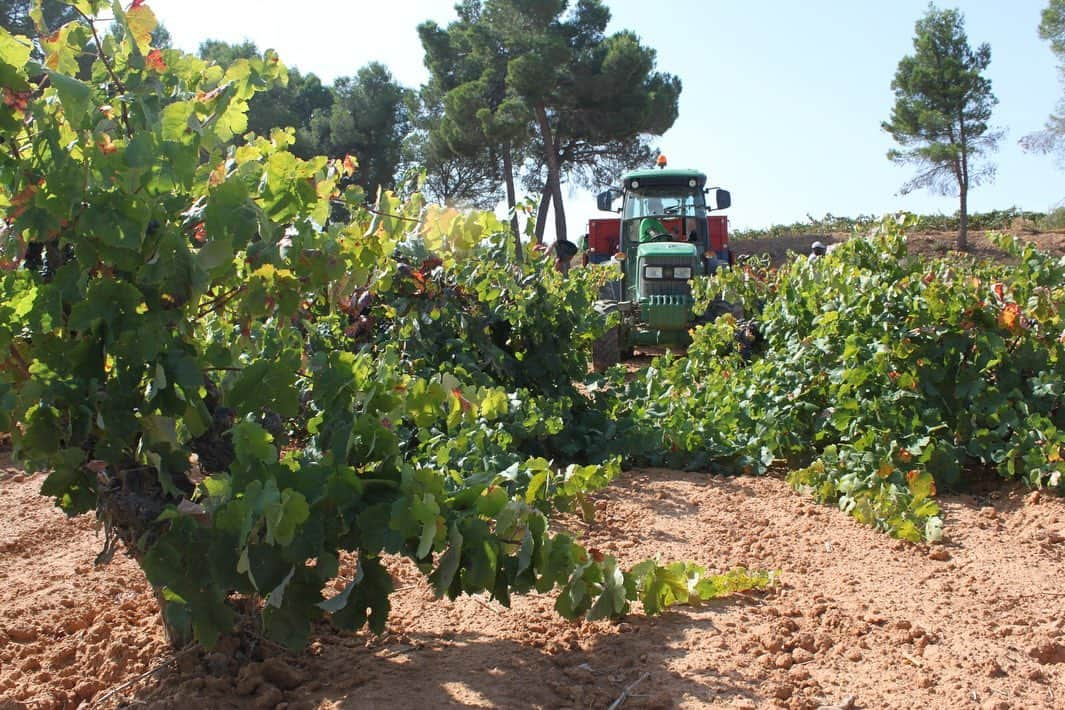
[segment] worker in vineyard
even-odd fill
[[[822,257],[826,254],[827,250],[826,246],[820,241],[815,241],[811,246],[811,251],[808,257],[808,261],[814,261]]]
[[[573,259],[579,250],[576,244],[570,241],[563,239],[559,239],[552,245],[551,249],[555,258],[555,269],[567,275]]]
[[[536,254],[541,255],[545,257],[550,256],[554,258],[554,266],[557,271],[567,274],[571,265],[572,260],[579,250],[576,244],[564,239],[558,240],[553,244],[549,246],[541,242],[533,246],[532,251]]]

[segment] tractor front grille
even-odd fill
[[[675,330],[687,328],[692,311],[693,299],[690,295],[656,295],[641,299],[640,304],[641,318],[652,328],[663,330]]]
[[[642,284],[640,297],[659,296],[691,296],[691,288],[688,279],[644,279],[642,271],[640,276]],[[641,269],[647,266],[661,267],[668,272],[677,267],[694,269],[690,260],[679,261],[674,258],[646,257],[642,260]]]

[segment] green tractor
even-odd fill
[[[691,170],[667,169],[660,158],[661,169],[636,170],[623,176],[621,184],[597,195],[597,206],[604,211],[613,211],[616,200],[621,199],[620,218],[590,220],[585,249],[588,263],[601,263],[612,259],[620,263],[621,277],[603,288],[596,309],[603,314],[620,313],[620,321],[593,344],[593,368],[600,372],[631,355],[637,346],[687,346],[690,342],[689,328],[729,310],[727,304],[715,303],[708,313],[695,313],[690,281],[696,276],[709,275],[733,261],[728,245],[727,217],[708,213],[730,207],[730,193],[722,188],[706,188],[706,174]]]

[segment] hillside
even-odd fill
[[[849,233],[809,233],[750,239],[734,239],[729,243],[736,255],[750,255],[767,254],[775,265],[782,263],[789,253],[808,254],[812,243],[816,240],[826,244],[838,243],[849,237]],[[946,255],[954,249],[956,234],[949,232],[917,232],[907,236],[910,253],[936,257]],[[1016,234],[1022,240],[1034,242],[1042,250],[1052,254],[1065,256],[1065,232],[1057,231],[1038,232],[1032,231],[1021,231]],[[976,231],[969,234],[970,247],[968,253],[979,258],[1000,259],[1004,257],[1003,253],[989,242],[986,232]]]

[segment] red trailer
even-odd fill
[[[583,263],[603,263],[619,252],[621,222],[620,218],[601,218],[589,220],[587,233],[583,247]],[[728,248],[728,217],[724,215],[707,215],[710,249],[717,258],[732,262],[731,254]],[[675,241],[685,241],[680,218],[666,218],[660,220],[665,228],[673,234]]]

